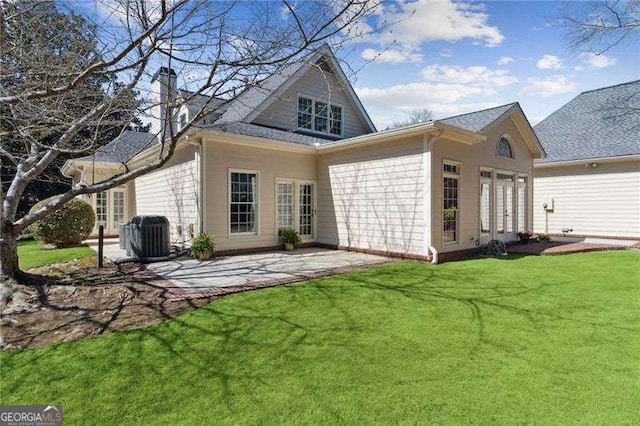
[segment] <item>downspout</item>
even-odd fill
[[[204,233],[204,225],[203,221],[204,217],[203,212],[203,198],[204,190],[203,185],[204,179],[203,175],[204,167],[204,147],[202,138],[195,139],[189,134],[187,138],[188,143],[196,147],[198,160],[196,163],[197,193],[197,210],[198,220],[196,234],[199,235]]]
[[[438,263],[438,252],[436,248],[430,245],[433,232],[432,209],[431,210],[433,192],[432,171],[432,149],[435,142],[441,138],[444,133],[444,129],[440,128],[435,136],[429,138],[429,134],[424,136],[424,155],[429,157],[425,159],[424,165],[425,169],[425,194],[428,188],[428,195],[425,196],[425,229],[427,223],[429,224],[428,229],[428,235],[425,235],[425,243],[428,245],[427,250],[427,254],[431,254],[432,258],[430,263],[434,265]]]

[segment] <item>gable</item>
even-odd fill
[[[370,133],[369,127],[359,111],[353,103],[345,86],[339,79],[334,72],[328,72],[316,66],[312,66],[304,73],[283,92],[275,97],[270,104],[251,123],[282,129],[297,130],[297,117],[298,95],[311,98],[341,107],[343,116],[343,137],[348,138]]]

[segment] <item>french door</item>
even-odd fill
[[[96,222],[93,234],[97,234],[100,225],[104,226],[105,235],[117,235],[119,232],[119,225],[126,222],[126,190],[117,188],[97,193],[93,195],[93,205],[96,216]]]
[[[495,214],[496,230],[498,238],[506,241],[515,239],[515,228],[514,224],[515,220],[514,209],[514,175],[508,174],[497,173],[496,186],[496,205]]]
[[[294,181],[286,180],[278,180],[276,186],[276,196],[277,212],[276,223],[278,230],[285,228],[292,228],[297,230],[300,236],[303,241],[313,241],[315,237],[315,183],[311,182]]]

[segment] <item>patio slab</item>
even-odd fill
[[[236,287],[264,287],[266,283],[280,284],[333,274],[357,268],[390,262],[390,258],[361,253],[315,248],[308,248],[290,252],[282,251],[223,257],[207,261],[200,261],[186,257],[170,261],[147,264],[147,269],[183,290],[198,291],[205,289],[220,289]]]

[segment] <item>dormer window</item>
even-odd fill
[[[330,104],[326,102],[318,101],[312,98],[303,96],[298,96],[298,128],[309,130],[315,132],[339,136],[342,136],[342,124],[343,120],[342,113],[342,107],[337,105]]]
[[[499,156],[509,158],[514,158],[513,156],[513,152],[511,146],[509,142],[505,137],[501,137],[499,141],[498,142],[496,149],[496,155]]]
[[[181,129],[185,127],[187,123],[187,117],[186,113],[184,113],[179,116],[179,128]]]

